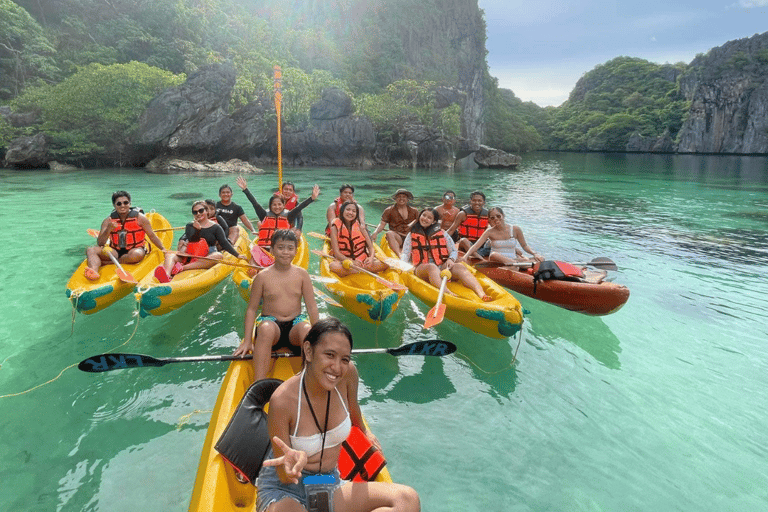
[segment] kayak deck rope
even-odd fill
[[[39,388],[52,383],[59,379],[66,371],[78,365],[80,363],[74,363],[62,369],[57,376],[45,382],[36,385],[24,391],[4,395],[0,395],[0,399],[19,396],[29,393]],[[140,316],[137,309],[132,315],[136,317],[136,324],[132,334],[127,340],[109,350],[110,353],[130,342],[136,334],[140,320]],[[10,356],[4,360],[3,363],[9,359]],[[76,312],[76,309],[73,310],[73,316]],[[74,326],[74,317],[73,319],[73,328]],[[0,363],[0,368],[3,366]]]

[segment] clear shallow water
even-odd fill
[[[768,510],[767,316],[768,212],[768,159],[760,158],[528,154],[520,171],[414,171],[286,170],[305,195],[314,181],[323,188],[320,202],[307,210],[305,229],[321,231],[325,209],[342,182],[353,182],[370,221],[376,221],[391,192],[403,185],[434,206],[446,187],[464,196],[477,187],[486,191],[490,205],[500,205],[537,251],[554,258],[578,262],[607,255],[621,266],[615,278],[633,291],[625,308],[605,318],[584,317],[524,297],[520,302],[529,310],[515,368],[509,366],[518,340],[490,340],[447,321],[431,331],[420,330],[427,308],[407,293],[394,317],[377,329],[338,309],[320,311],[341,317],[351,325],[358,347],[398,345],[401,341],[439,337],[457,343],[459,354],[445,359],[394,358],[384,355],[358,356],[363,410],[384,446],[393,477],[418,489],[424,510],[612,510]],[[66,281],[82,259],[89,227],[97,228],[110,208],[110,192],[124,187],[144,209],[156,208],[176,226],[188,222],[191,200],[172,198],[176,193],[215,196],[219,185],[232,177],[164,176],[124,170],[72,173],[0,171],[1,244],[6,247],[0,291],[3,306],[0,321],[0,510],[186,510],[204,437],[226,363],[189,364],[97,374],[66,370],[57,380],[25,394],[11,396],[53,379],[65,368],[89,356],[113,350],[163,356],[229,353],[239,342],[245,305],[229,279],[204,297],[167,316],[136,320],[134,300],[129,296],[98,314],[74,318],[64,292]],[[273,171],[249,181],[258,198],[266,198],[277,182]],[[234,200],[251,208],[236,187]]]

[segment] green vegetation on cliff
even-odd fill
[[[15,109],[28,108],[43,112],[41,130],[52,130],[63,152],[73,155],[103,148],[119,128],[129,133],[135,116],[125,112],[125,102],[139,100],[138,108],[146,104],[129,80],[118,80],[108,91],[104,88],[80,105],[52,105],[66,96],[62,91],[96,69],[117,71],[116,66],[146,66],[137,72],[142,77],[150,73],[181,76],[213,62],[232,61],[238,74],[232,101],[233,110],[272,92],[272,69],[275,64],[283,66],[284,116],[289,124],[301,126],[309,120],[309,107],[319,99],[323,88],[333,86],[345,90],[370,112],[378,112],[377,122],[393,122],[413,115],[431,129],[454,134],[459,132],[457,106],[440,113],[427,112],[421,98],[415,103],[396,91],[405,85],[421,94],[434,85],[457,86],[461,65],[462,46],[467,39],[485,44],[484,24],[477,6],[462,0],[300,0],[288,3],[281,0],[192,0],[58,0],[54,2],[0,0],[0,104],[11,104]],[[114,112],[96,107],[89,100],[102,99],[109,93],[116,104]],[[0,141],[7,143],[9,127],[2,127]],[[90,124],[85,122],[79,110],[89,110]],[[72,115],[69,130],[63,120]],[[383,129],[393,132],[398,128],[390,125]],[[459,29],[450,24],[454,16]],[[58,93],[46,97],[48,90]]]

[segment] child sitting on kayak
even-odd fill
[[[374,244],[366,229],[361,227],[359,223],[359,206],[353,202],[345,202],[340,209],[340,216],[331,222],[330,233],[330,242],[332,254],[336,259],[331,262],[329,266],[331,271],[342,277],[359,272],[354,267],[359,267],[374,273],[378,273],[388,269],[388,265],[375,258]]]
[[[294,228],[296,221],[302,210],[316,200],[320,193],[319,185],[314,185],[311,197],[306,199],[290,211],[285,209],[285,204],[281,195],[271,195],[269,202],[269,211],[265,211],[248,189],[246,180],[239,176],[236,181],[251,203],[258,217],[261,222],[258,233],[258,245],[267,250],[269,250],[273,233],[277,230]]]
[[[441,285],[441,270],[450,270],[451,280],[457,280],[485,301],[490,301],[491,297],[486,295],[480,283],[463,263],[456,264],[457,258],[457,250],[455,244],[445,230],[440,227],[440,215],[435,209],[427,208],[420,212],[417,221],[412,227],[404,242],[400,260],[412,263],[415,267],[414,272],[416,276],[428,282],[438,289]],[[446,289],[446,294],[455,295],[452,291]]]
[[[302,268],[291,263],[297,252],[298,238],[292,230],[276,230],[271,239],[272,254],[275,258],[274,264],[259,272],[254,278],[249,302],[245,315],[243,341],[235,351],[234,355],[244,355],[252,351],[255,380],[266,379],[271,361],[271,352],[285,349],[298,352],[311,324],[317,323],[319,317],[312,284],[308,272]],[[306,306],[307,314],[302,314],[302,298]],[[257,319],[256,314],[261,303],[261,314]]]
[[[355,187],[350,184],[345,183],[340,186],[339,191],[339,195],[328,207],[326,211],[327,226],[326,229],[326,235],[330,236],[330,226],[334,219],[340,216],[340,209],[343,204],[347,202],[352,202],[356,203],[354,196]],[[361,228],[365,229],[366,224],[365,219],[365,212],[363,207],[358,204],[358,221],[360,224]]]

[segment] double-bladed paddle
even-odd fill
[[[161,367],[170,363],[250,360],[254,355],[248,354],[242,356],[226,355],[217,355],[182,357],[155,358],[148,355],[120,353],[107,353],[90,357],[78,363],[78,369],[85,372],[96,373],[120,369],[150,367]],[[427,340],[414,342],[393,348],[352,349],[352,354],[386,353],[395,356],[413,355],[418,356],[433,356],[442,357],[456,352],[456,347],[453,343],[441,340]],[[292,357],[292,353],[273,353],[271,357]]]
[[[186,227],[172,227],[170,228],[165,228],[155,229],[152,231],[156,232],[160,232],[178,230],[186,229]],[[99,231],[92,228],[88,228],[86,233],[95,238],[97,238],[99,234]]]

